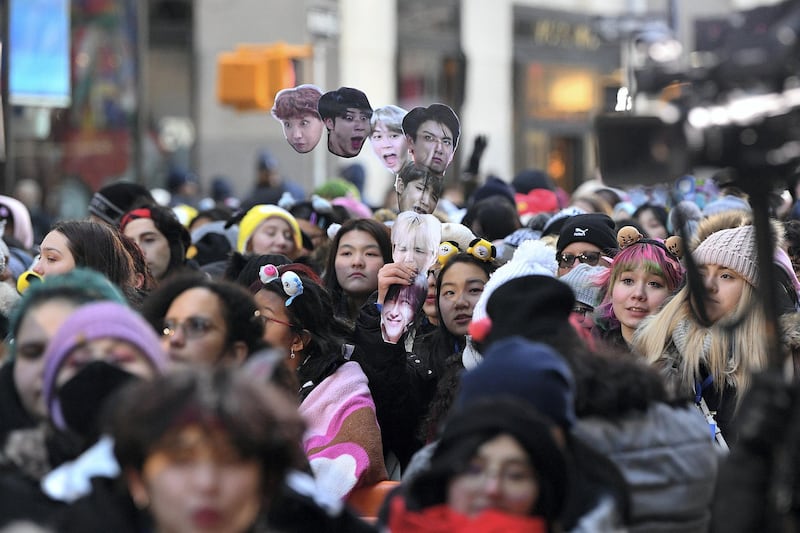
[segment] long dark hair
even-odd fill
[[[363,231],[369,234],[374,238],[378,245],[385,264],[392,262],[392,248],[389,228],[382,223],[372,219],[359,218],[347,220],[341,227],[332,240],[323,275],[323,284],[328,291],[334,304],[337,316],[343,316],[347,315],[349,299],[338,282],[335,265],[339,244],[343,236],[352,231]]]
[[[92,269],[104,275],[113,283],[122,289],[126,295],[130,295],[133,289],[131,284],[135,270],[133,259],[126,249],[116,229],[104,223],[85,220],[58,221],[50,231],[57,231],[66,237],[69,250],[73,257],[76,267],[83,267]]]
[[[455,335],[448,330],[443,320],[439,303],[442,281],[447,271],[455,264],[464,263],[477,266],[486,273],[488,279],[496,268],[494,261],[483,261],[466,252],[460,252],[447,262],[440,272],[436,282],[436,305],[438,314],[440,318],[438,328],[426,336],[430,346],[430,362],[435,374],[439,378],[436,392],[429,406],[428,412],[420,425],[420,436],[425,442],[434,438],[440,423],[448,412],[453,402],[463,366],[462,361],[462,352],[465,346],[466,340],[464,336]]]
[[[315,282],[294,265],[285,265],[277,269],[282,274],[290,270],[297,274],[303,285],[303,292],[295,297],[285,309],[294,333],[307,333],[311,338],[303,352],[305,359],[297,368],[298,377],[301,384],[311,383],[315,386],[334,371],[344,362],[342,349],[349,335],[349,329],[344,321],[334,316],[332,300],[325,288]],[[278,295],[285,303],[289,297],[284,290],[280,278],[276,278],[261,285],[261,289]],[[301,390],[301,400],[310,392],[311,388]]]

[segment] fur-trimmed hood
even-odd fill
[[[781,339],[781,343],[788,353],[800,355],[800,313],[788,313],[781,316],[779,320]]]
[[[703,241],[715,232],[725,229],[730,229],[753,224],[752,214],[742,211],[732,210],[706,217],[699,223],[698,228],[691,242],[690,248],[693,252],[699,245]],[[776,240],[775,245],[782,248],[784,245],[784,229],[782,223],[771,218],[772,229]]]

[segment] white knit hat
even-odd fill
[[[575,300],[590,307],[595,308],[599,305],[602,299],[602,286],[597,281],[599,275],[608,271],[607,267],[601,266],[592,266],[583,263],[579,263],[566,274],[559,279],[570,286],[575,294]]]
[[[531,275],[542,275],[555,277],[557,266],[555,259],[555,249],[540,240],[528,240],[522,242],[515,252],[511,260],[495,271],[485,285],[482,293],[473,310],[473,322],[480,320],[487,317],[486,306],[491,295],[498,287],[511,280],[519,277]]]
[[[700,243],[692,254],[698,265],[719,265],[730,269],[738,273],[749,283],[753,286],[757,286],[759,275],[756,252],[755,229],[753,225],[748,225],[730,229],[724,229],[713,233]]]

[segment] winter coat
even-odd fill
[[[303,440],[303,447],[319,486],[339,498],[345,498],[353,488],[372,485],[388,478],[384,462],[381,435],[376,416],[374,403],[367,384],[367,379],[358,363],[349,360],[338,367],[336,371],[324,378],[303,400],[298,409],[308,425]]]
[[[24,409],[13,379],[14,365],[13,361],[0,365],[0,444],[4,441],[9,432],[19,429],[31,428],[37,425],[37,421]]]
[[[710,512],[718,466],[718,455],[712,441],[708,425],[699,411],[694,406],[673,407],[663,403],[654,403],[644,412],[633,412],[616,420],[593,417],[581,419],[573,430],[574,435],[613,461],[625,477],[629,488],[631,500],[629,532],[652,532],[699,533],[707,531],[710,523]]]
[[[382,431],[385,450],[394,452],[404,469],[411,457],[424,443],[419,437],[420,422],[425,416],[436,391],[439,374],[430,354],[429,340],[435,333],[419,336],[415,339],[414,353],[407,353],[403,341],[393,344],[385,343],[382,339],[380,327],[380,313],[374,304],[366,304],[362,309],[357,321],[353,339],[358,348],[353,357],[361,366],[368,378],[371,392],[376,405],[378,421]]]
[[[681,389],[679,371],[680,363],[684,358],[679,349],[673,333],[673,339],[667,347],[656,365],[665,381],[666,388],[676,400],[689,400],[699,405],[701,398],[705,401],[708,408],[714,414],[714,418],[728,444],[733,445],[736,440],[736,434],[735,415],[738,397],[738,390],[727,381],[721,389],[715,385],[707,372],[705,367],[701,365],[699,381],[696,385],[701,394],[693,393]]]

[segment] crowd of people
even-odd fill
[[[650,199],[591,180],[569,195],[542,171],[527,169],[508,181],[490,175],[463,202],[448,194],[444,176],[459,141],[459,122],[448,106],[371,109],[366,101],[353,120],[385,165],[390,204],[372,210],[348,179],[335,180],[307,195],[275,177],[275,161],[267,153],[259,155],[259,190],[239,200],[229,193],[204,209],[160,203],[138,183],[114,182],[94,193],[84,220],[57,220],[34,242],[30,211],[12,196],[0,196],[4,232],[0,252],[0,329],[4,339],[0,382],[0,528],[25,523],[42,531],[190,532],[331,531],[757,531],[778,512],[769,495],[789,419],[794,391],[784,380],[769,379],[768,318],[758,298],[766,280],[775,285],[781,319],[774,333],[787,353],[786,373],[799,367],[800,224],[787,209],[771,212],[776,242],[773,265],[758,264],[753,214],[745,194],[730,185],[710,198]],[[308,152],[324,133],[319,126],[311,143],[303,139],[308,120],[276,106],[275,114],[298,153]],[[391,488],[376,519],[367,520],[350,504],[353,494],[388,484]],[[318,119],[328,129],[328,145],[348,153],[361,145],[335,133],[340,104],[332,100]],[[307,88],[295,97],[335,98]]]

